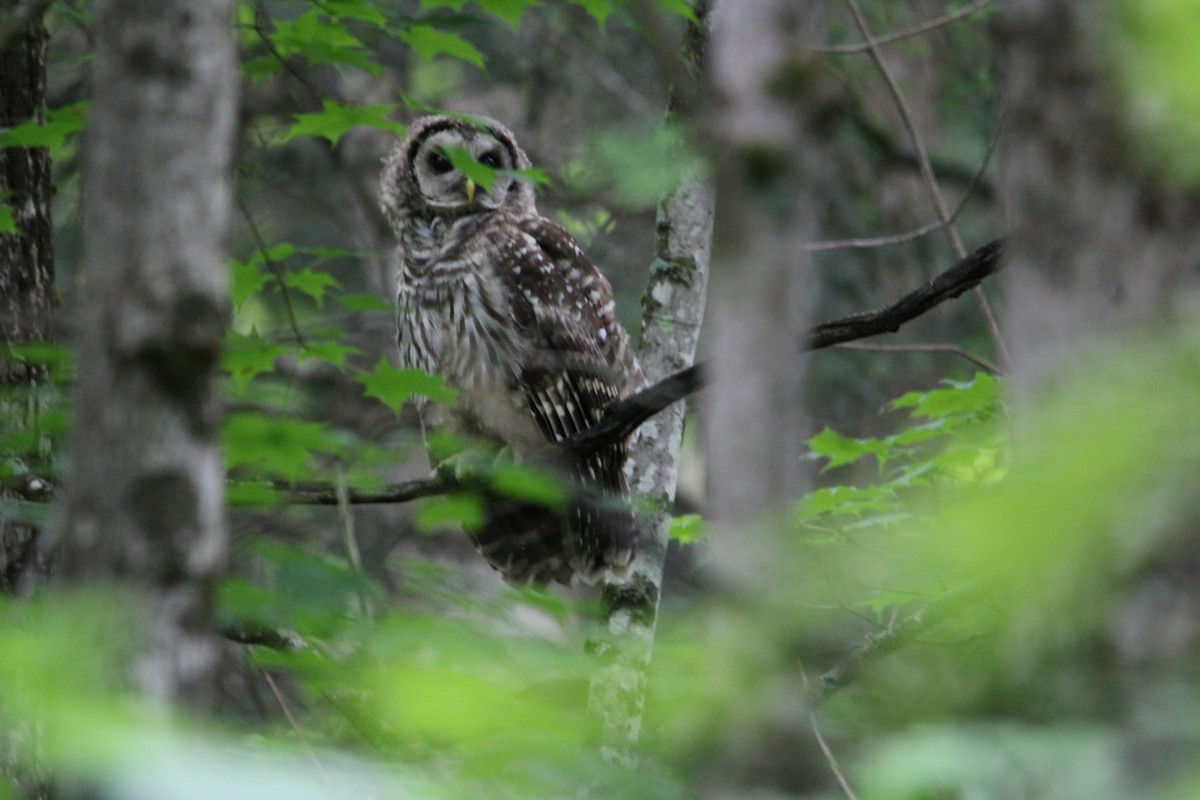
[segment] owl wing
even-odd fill
[[[644,381],[624,331],[614,317],[611,286],[584,254],[572,237],[560,226],[543,218],[530,215],[517,218],[499,267],[510,286],[510,303],[518,323],[527,333],[530,349],[521,380],[531,408],[548,439],[558,442],[597,423],[608,406]]]
[[[508,231],[497,268],[510,294],[509,301],[515,321],[530,344],[519,382],[530,412],[548,441],[559,442],[598,423],[607,407],[644,381],[624,331],[614,317],[611,286],[563,228],[543,218],[525,214],[515,219]],[[634,521],[628,509],[597,503],[594,496],[577,498],[568,511],[568,521],[577,535],[567,537],[569,562],[586,579],[593,579],[607,569],[620,574],[632,559],[636,535]],[[622,441],[568,466],[577,481],[603,495],[624,498],[629,494],[623,471],[628,449]]]

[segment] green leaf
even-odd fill
[[[0,345],[0,361],[15,361],[23,363],[44,365],[53,373],[68,373],[74,371],[75,361],[75,353],[72,348],[50,342],[31,342]]]
[[[361,373],[356,379],[364,385],[366,396],[378,399],[398,414],[403,405],[413,396],[424,396],[435,402],[455,402],[458,394],[440,378],[415,369],[397,369],[382,357],[372,373]]]
[[[13,208],[9,204],[0,205],[0,234],[14,233],[18,232],[17,224],[13,215]]]
[[[323,361],[337,367],[343,367],[348,356],[362,353],[360,349],[334,341],[327,341],[325,342],[309,342],[300,350],[300,358],[301,362],[308,360],[315,359]]]
[[[241,63],[241,70],[244,76],[254,82],[280,74],[283,70],[283,64],[273,55],[266,55],[246,60]]]
[[[232,382],[240,392],[259,374],[273,370],[275,359],[287,353],[288,349],[281,345],[265,341],[256,333],[245,336],[231,330],[227,336],[226,345],[221,360],[222,366],[229,374]]]
[[[443,148],[443,152],[451,162],[463,175],[472,180],[482,188],[484,192],[490,192],[493,183],[499,171],[489,167],[475,160],[473,156],[465,148],[452,146]]]
[[[476,0],[476,4],[485,12],[505,20],[511,27],[516,28],[522,15],[527,9],[540,4],[541,0]],[[440,8],[450,8],[458,13],[466,6],[466,0],[422,0],[421,4],[422,10],[432,10]]]
[[[322,10],[335,17],[357,20],[383,29],[388,23],[386,16],[372,3],[361,0],[324,0],[321,4]]]
[[[432,532],[448,525],[458,525],[468,531],[476,530],[482,526],[485,520],[485,513],[482,499],[473,493],[458,493],[423,500],[414,519],[419,529],[428,532]]]
[[[550,177],[542,168],[532,167],[531,168],[519,170],[504,170],[499,172],[500,175],[510,176],[518,180],[540,185],[548,185],[552,183]]]
[[[264,271],[261,266],[261,260],[252,260],[245,262],[234,260],[232,264],[231,297],[235,312],[252,296],[261,291],[270,282],[275,280],[274,276]]]
[[[338,296],[337,301],[345,308],[350,311],[364,312],[381,311],[395,311],[395,306],[377,295],[369,294],[349,294]]]
[[[233,482],[226,487],[226,501],[228,505],[235,507],[266,507],[275,506],[286,502],[286,494],[273,486],[262,483],[255,483]]]
[[[372,581],[352,568],[345,560],[299,546],[259,539],[252,542],[251,550],[258,556],[259,565],[255,572],[263,576],[254,582],[239,578],[231,578],[221,582],[218,591],[218,606],[224,616],[266,624],[270,627],[294,630],[306,637],[323,637],[334,635],[350,621],[347,609],[355,596],[378,596],[378,590]]]
[[[659,7],[664,11],[684,18],[692,22],[697,22],[692,5],[686,0],[657,0]]]
[[[486,12],[504,20],[515,29],[518,25],[521,17],[527,9],[539,4],[540,0],[477,0],[480,7]]]
[[[824,469],[829,469],[851,463],[867,455],[876,455],[886,449],[877,439],[856,439],[844,436],[827,427],[808,441],[813,456],[829,459],[830,463]]]
[[[422,59],[428,61],[439,55],[447,55],[470,63],[482,70],[486,67],[484,57],[475,47],[456,34],[445,32],[426,24],[418,24],[401,33],[400,38],[414,48]]]
[[[990,374],[980,372],[969,382],[942,381],[949,387],[925,392],[909,392],[891,403],[893,409],[911,408],[911,417],[942,418],[957,414],[988,416],[995,412],[1000,401],[1000,381]]]
[[[276,31],[269,36],[280,56],[284,58],[300,54],[313,64],[323,63],[355,66],[373,75],[381,74],[382,68],[367,56],[367,50],[359,39],[349,32],[345,25],[315,10],[311,10],[292,21],[276,21]]]
[[[508,462],[502,462],[494,466],[490,481],[492,488],[506,496],[551,508],[561,508],[565,505],[568,493],[566,488],[557,477],[529,466]]]
[[[333,444],[323,423],[302,421],[290,418],[272,417],[260,412],[235,412],[226,418],[223,430],[223,438],[228,468],[248,467],[272,475],[279,475],[291,481],[310,473],[310,454],[329,452]]]
[[[613,0],[572,0],[575,4],[580,6],[603,28],[607,19],[615,9]]]
[[[288,273],[284,276],[284,284],[301,292],[312,298],[319,306],[323,304],[326,291],[331,288],[340,288],[340,284],[332,275],[324,271],[306,268]]]
[[[0,130],[0,149],[11,148],[59,148],[85,125],[88,105],[85,101],[48,111],[45,124],[30,120],[4,130]]]
[[[707,524],[701,515],[694,514],[675,516],[671,521],[669,531],[669,538],[678,541],[682,544],[691,544],[706,539],[709,533]]]
[[[871,486],[860,488],[849,486],[834,486],[823,488],[810,493],[800,503],[797,509],[798,519],[802,521],[815,519],[821,517],[841,517],[860,518],[868,514],[894,513],[899,506],[896,492],[887,486]]]
[[[353,128],[360,126],[367,126],[391,132],[402,137],[406,130],[404,125],[386,118],[398,108],[395,104],[353,106],[330,99],[326,99],[320,112],[294,114],[296,121],[281,140],[286,142],[300,136],[309,136],[327,139],[335,147],[343,135]]]

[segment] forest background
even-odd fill
[[[283,0],[184,2],[0,1],[0,455],[0,797],[567,797],[1191,798],[1200,792],[1200,548],[1196,528],[1196,283],[1200,268],[1199,7],[1185,0],[834,1],[534,0]],[[430,110],[489,115],[511,127],[538,167],[539,209],[567,227],[614,284],[619,312],[655,381],[705,359],[704,379],[670,387],[687,396],[641,428],[632,467],[648,537],[632,586],[525,591],[502,585],[460,531],[479,519],[478,488],[432,479],[408,397],[444,387],[393,367],[395,265],[390,232],[377,207],[379,160],[410,120]],[[553,505],[563,496],[555,477],[511,467],[485,477],[491,489]]]

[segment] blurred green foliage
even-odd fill
[[[559,595],[507,589],[487,597],[461,591],[453,576],[415,560],[391,586],[343,549],[270,529],[292,483],[311,481],[375,489],[418,444],[413,436],[379,442],[323,413],[318,376],[332,376],[394,415],[416,394],[451,403],[455,395],[439,380],[363,357],[345,322],[351,316],[391,323],[391,302],[349,288],[342,269],[374,254],[277,240],[268,233],[231,263],[234,322],[222,360],[231,408],[223,430],[233,506],[258,514],[237,550],[244,569],[219,586],[218,619],[226,629],[287,634],[286,644],[252,646],[250,664],[281,686],[277,702],[293,718],[222,725],[153,714],[130,687],[127,668],[150,626],[121,595],[44,596],[0,605],[0,764],[94,781],[117,796],[265,798],[348,797],[691,797],[735,782],[735,765],[801,762],[824,777],[829,765],[772,734],[806,728],[815,710],[807,701],[820,670],[843,662],[863,642],[900,630],[947,596],[956,598],[940,625],[867,670],[818,710],[858,796],[890,799],[1194,797],[1199,784],[1200,692],[1192,649],[1172,654],[1120,650],[1118,626],[1151,631],[1163,614],[1135,615],[1140,577],[1194,541],[1198,371],[1193,342],[1129,342],[1080,367],[1024,416],[1011,443],[1003,381],[983,373],[899,396],[873,436],[823,429],[810,443],[828,485],[804,497],[769,541],[760,585],[730,588],[666,613],[655,652],[641,764],[633,770],[599,758],[597,725],[585,707],[600,635]],[[412,71],[499,69],[469,27],[479,13],[513,29],[537,3],[526,0],[430,0],[405,6],[380,0],[287,0],[238,6],[244,75],[260,84],[299,65],[379,76],[382,49],[397,38],[426,60]],[[1171,153],[1194,152],[1193,5],[1123,2],[1120,69],[1140,120]],[[31,390],[4,387],[0,474],[5,483],[32,475],[59,482],[73,368],[70,348],[43,344],[4,347],[3,359],[44,365],[47,378]],[[603,182],[620,204],[647,207],[693,163],[687,135],[666,126],[648,133],[597,133],[588,169],[567,170],[561,180],[575,187]],[[400,134],[395,105],[354,103],[330,96],[312,108],[251,125],[265,149],[344,148],[346,133],[361,125]],[[70,105],[0,133],[0,144],[73,150],[87,105]],[[553,477],[486,455],[487,489],[558,506],[565,490]],[[479,524],[482,503],[476,489],[424,500],[414,516],[421,531]],[[709,533],[701,515],[675,517],[671,538],[701,548]],[[0,514],[10,521],[45,523],[46,504],[5,499]],[[621,0],[576,0],[601,28],[628,9]],[[614,224],[609,209],[563,212],[581,232]],[[1166,764],[1154,775],[1140,775],[1141,751]],[[668,0],[661,7],[686,17],[686,3]],[[307,512],[291,508],[286,531]]]
[[[1200,72],[1200,48],[1195,47],[1200,35],[1200,6],[1190,0],[1120,0],[1110,38],[1110,49],[1130,128],[1139,141],[1138,156],[1149,161],[1160,177],[1194,186],[1200,179],[1200,87],[1195,79]]]
[[[858,570],[864,530],[883,554],[892,543],[911,549],[944,588],[976,581],[984,589],[964,596],[939,631],[943,641],[914,642],[830,702],[825,724],[873,732],[857,755],[843,760],[861,796],[884,798],[969,797],[1173,797],[1192,780],[1195,760],[1178,761],[1178,785],[1139,778],[1124,755],[1136,741],[1199,741],[1200,684],[1180,674],[1165,687],[1160,665],[1139,680],[1146,692],[1170,690],[1177,714],[1121,722],[1055,687],[1107,667],[1078,660],[1112,633],[1107,627],[1135,584],[1132,580],[1195,523],[1190,487],[1200,456],[1184,444],[1200,437],[1193,399],[1200,390],[1199,347],[1140,340],[1103,354],[1026,415],[1010,452],[1001,430],[1001,384],[987,374],[897,399],[915,427],[936,425],[937,437],[893,435],[866,449],[826,433],[814,438],[814,451],[831,460],[849,452],[879,460],[884,498],[838,506],[823,489],[801,502],[794,536],[777,538],[765,592],[749,592],[736,603],[701,604],[671,618],[658,639],[645,736],[648,760],[634,773],[598,758],[596,721],[586,711],[587,686],[595,664],[581,638],[596,634],[569,625],[548,639],[521,626],[531,595],[514,591],[489,600],[458,598],[454,615],[388,608],[383,588],[338,556],[259,537],[245,547],[259,565],[253,576],[227,579],[219,593],[223,625],[292,633],[295,647],[254,649],[253,661],[288,682],[304,740],[286,727],[247,736],[232,730],[199,732],[173,724],[168,735],[198,764],[210,750],[239,755],[232,786],[251,786],[291,758],[302,772],[346,771],[355,786],[374,781],[385,764],[387,780],[416,781],[431,796],[557,797],[583,781],[627,797],[686,797],[705,760],[734,731],[765,715],[805,714],[806,680],[791,651],[795,635],[822,623],[808,584],[835,563]],[[142,717],[124,687],[120,665],[136,650],[140,626],[121,610],[121,597],[47,598],[0,607],[0,680],[6,687],[3,713],[10,729],[33,725],[44,732],[51,761],[65,770],[134,776],[147,766],[125,758],[126,749],[163,735],[160,722]],[[888,608],[914,607],[899,598],[932,595],[929,583],[910,584],[903,569],[887,577],[887,558],[874,574],[894,596]],[[880,588],[846,582],[833,587],[842,607],[868,606]],[[996,720],[959,721],[981,706],[1005,711]],[[186,769],[162,796],[186,796]],[[445,498],[444,519],[470,516]],[[359,752],[372,763],[346,763],[342,751]],[[700,520],[684,518],[675,527],[691,530]],[[1025,700],[1043,695],[1034,714]]]

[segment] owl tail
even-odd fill
[[[484,499],[485,521],[482,527],[471,534],[477,549],[506,582],[519,586],[525,585],[544,586],[552,582],[570,585],[575,572],[564,549],[563,511],[487,492]]]
[[[490,493],[485,496],[485,521],[482,527],[472,533],[476,548],[509,584],[543,586],[553,582],[570,585],[575,577],[591,585],[602,579],[620,581],[627,577],[636,551],[638,529],[636,517],[624,502],[581,491],[569,501],[566,508],[555,509]]]

